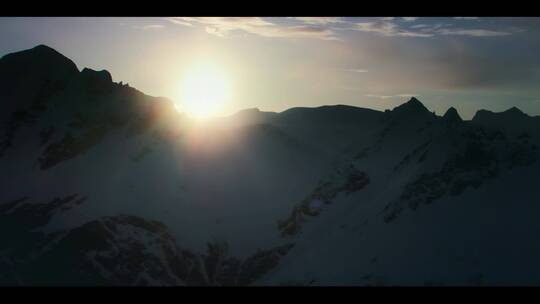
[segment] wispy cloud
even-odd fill
[[[381,95],[371,94],[367,94],[364,96],[369,97],[383,99],[387,99],[395,97],[394,95]]]
[[[477,20],[480,18],[478,17],[454,17],[454,19],[461,20]]]
[[[420,95],[414,94],[399,94],[395,96],[400,97],[409,98],[412,97],[417,97]]]
[[[191,17],[169,17],[171,18],[167,18],[167,20],[175,24],[179,25],[188,26],[192,27],[193,25],[192,23],[196,21],[196,19]]]
[[[501,36],[505,36],[513,34],[513,32],[507,31],[499,31],[484,29],[441,29],[436,31],[437,34],[444,35],[457,35],[477,37],[488,37]]]
[[[377,34],[384,36],[392,36],[425,37],[430,37],[434,35],[431,33],[425,33],[417,31],[413,31],[406,29],[402,28],[395,23],[383,20],[379,20],[371,22],[362,22],[354,23],[351,29],[363,32],[369,32]]]
[[[300,25],[282,25],[276,24],[259,17],[175,17],[167,19],[176,24],[190,26],[197,24],[204,26],[207,33],[221,37],[225,37],[235,31],[241,31],[265,37],[286,38],[311,38],[327,40],[339,40],[332,29],[324,27],[310,24]]]
[[[412,94],[406,94],[388,95],[369,94],[365,95],[367,97],[382,99],[399,98],[406,98],[417,97],[420,95]]]
[[[363,32],[368,32],[384,36],[391,37],[399,36],[404,37],[431,37],[441,35],[447,36],[452,35],[459,36],[482,37],[488,37],[507,36],[522,31],[521,29],[501,30],[496,30],[484,28],[458,28],[454,25],[450,23],[442,23],[431,25],[425,24],[421,24],[405,27],[395,22],[383,20],[379,20],[368,22],[360,22],[354,23],[351,29]]]
[[[402,17],[403,20],[409,22],[415,21],[419,18],[417,17]]]
[[[152,25],[137,26],[133,26],[134,29],[145,30],[150,30],[161,29],[165,27],[164,25],[154,24],[150,24]]]
[[[344,70],[348,72],[359,73],[366,73],[369,71],[366,69],[346,69]]]
[[[327,24],[346,23],[342,18],[338,17],[291,17],[289,18],[294,19],[302,22],[308,24],[320,24],[318,25]]]
[[[451,22],[431,24],[427,23],[417,24],[411,23],[420,17],[383,17],[366,19],[359,21],[337,17],[290,17],[286,19],[297,21],[293,23],[285,23],[268,18],[256,17],[172,17],[166,19],[175,24],[192,27],[200,26],[209,34],[221,37],[226,37],[236,32],[243,32],[264,37],[281,38],[309,38],[325,40],[342,40],[338,34],[342,31],[351,31],[364,32],[387,37],[423,37],[446,36],[494,37],[508,36],[520,31],[519,29],[495,29],[478,25],[482,23],[474,23],[478,26],[472,28]],[[452,19],[473,19],[477,20],[477,17],[456,17]]]

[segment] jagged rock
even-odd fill
[[[60,81],[64,81],[75,76],[78,72],[76,65],[69,59],[50,47],[44,45],[40,45],[30,49],[5,55],[0,60],[0,86],[4,90],[0,93],[12,92],[20,88],[16,87],[9,88],[8,84],[14,84],[22,81],[26,82],[35,81],[47,81],[51,82]]]
[[[487,110],[480,110],[476,112],[472,120],[473,122],[484,123],[489,122],[495,120],[513,120],[523,118],[528,116],[516,107],[512,107],[505,111],[497,113]]]
[[[495,130],[503,131],[506,135],[517,136],[525,132],[532,132],[534,137],[540,138],[540,116],[533,117],[524,113],[516,107],[513,107],[503,112],[494,112],[486,110],[481,110],[477,111],[472,120],[472,123],[481,126]]]
[[[405,115],[414,115],[412,116],[421,115],[432,115],[432,114],[417,98],[413,97],[410,100],[394,108],[394,109],[390,112],[394,114]]]
[[[302,225],[308,216],[317,216],[322,210],[323,204],[331,204],[333,199],[338,195],[342,193],[346,195],[359,191],[366,187],[370,181],[369,176],[364,172],[357,169],[352,166],[348,166],[343,172],[336,172],[337,176],[328,181],[321,181],[318,185],[298,206],[294,207],[291,213],[287,219],[278,221],[278,227],[282,236],[291,236],[297,234],[300,230]]]
[[[106,92],[111,90],[113,84],[111,75],[108,71],[104,70],[100,71],[96,71],[88,68],[84,68],[80,74],[81,81],[84,82],[87,87],[91,90],[99,92]]]
[[[68,231],[60,231],[48,235],[36,234],[19,240],[17,256],[3,256],[4,261],[0,260],[0,269],[10,269],[0,275],[0,285],[37,285],[41,286],[94,285],[117,285],[121,286],[142,285],[248,285],[278,265],[280,259],[292,248],[291,244],[259,251],[244,260],[228,256],[225,245],[209,244],[207,253],[194,253],[189,250],[179,248],[166,226],[159,222],[133,216],[122,215],[111,217],[103,217]],[[9,209],[23,200],[17,200],[3,207]],[[57,204],[51,202],[51,208],[58,208]],[[1,265],[5,261],[14,261],[7,265]],[[36,216],[31,212],[26,214],[32,218]]]
[[[444,120],[451,123],[460,122],[464,121],[462,119],[455,108],[454,107],[450,107],[445,113],[442,118]]]

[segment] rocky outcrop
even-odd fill
[[[454,107],[450,107],[445,113],[442,118],[445,121],[451,123],[458,123],[463,121],[462,119],[455,108]]]
[[[455,196],[459,195],[468,188],[478,188],[487,180],[494,178],[502,172],[509,170],[515,167],[530,165],[538,159],[537,145],[524,139],[513,141],[507,139],[499,132],[492,132],[479,128],[471,128],[462,137],[462,147],[460,151],[451,155],[440,170],[434,173],[424,173],[405,186],[404,190],[398,199],[388,204],[383,211],[385,222],[393,221],[407,206],[412,210],[416,210],[419,206],[430,204],[446,195]]]
[[[164,224],[134,216],[123,215],[99,218],[76,228],[45,233],[39,229],[48,223],[54,214],[67,211],[83,203],[86,198],[74,194],[61,198],[56,198],[47,203],[29,203],[27,197],[0,204],[0,237],[3,241],[0,245],[0,285],[37,285],[41,286],[98,285],[117,285],[121,286],[142,285],[249,285],[277,266],[281,258],[292,248],[292,243],[267,250],[260,250],[246,259],[240,259],[228,255],[227,244],[219,242],[209,243],[207,253],[197,253],[185,248],[180,248]]]
[[[326,181],[321,181],[318,185],[298,206],[294,207],[290,215],[287,219],[278,222],[278,228],[282,236],[291,236],[296,234],[300,231],[302,224],[306,221],[308,217],[318,216],[322,210],[324,205],[330,205],[338,194],[342,194],[347,195],[361,190],[369,184],[370,180],[368,175],[364,172],[357,169],[351,165],[342,171],[336,174],[340,175]]]

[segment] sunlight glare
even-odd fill
[[[218,114],[223,108],[230,97],[229,85],[227,79],[222,71],[214,66],[206,65],[202,65],[194,68],[187,72],[183,80],[181,88],[181,104],[180,108],[189,114],[199,118],[206,118]]]

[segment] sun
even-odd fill
[[[180,108],[184,111],[198,118],[206,118],[220,113],[223,109],[230,97],[230,92],[229,83],[224,73],[217,67],[209,65],[200,65],[193,68],[186,73],[183,79],[181,87],[181,97]]]

